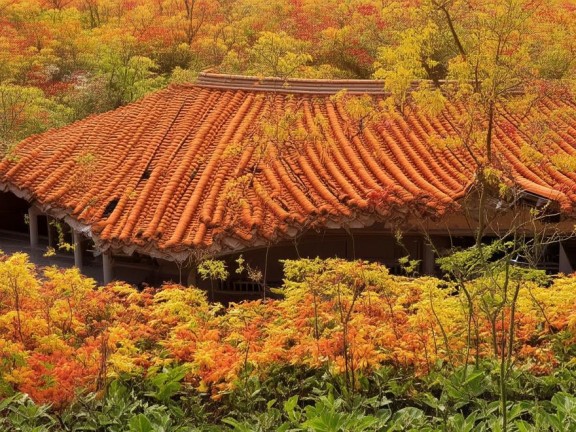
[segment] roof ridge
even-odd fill
[[[263,77],[201,72],[193,86],[227,90],[242,90],[297,94],[335,94],[342,90],[346,90],[352,94],[375,94],[380,95],[388,93],[384,90],[384,80],[356,79],[319,79],[297,78]],[[414,82],[414,87],[419,83]]]
[[[385,90],[385,81],[370,79],[327,79],[305,78],[291,78],[250,76],[209,72],[199,72],[196,82],[187,85],[198,87],[225,90],[236,90],[270,92],[289,94],[333,95],[345,89],[350,94],[367,94],[389,96],[390,92]],[[455,80],[440,80],[436,82],[432,80],[422,79],[414,79],[411,84],[409,91],[417,91],[421,83],[428,83],[434,86],[455,83]],[[522,93],[521,89],[511,88],[507,93],[514,94]]]

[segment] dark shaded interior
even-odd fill
[[[0,192],[0,229],[3,230],[24,233],[28,233],[28,227],[26,223],[29,205],[29,203],[25,200],[17,197],[13,194],[9,192]]]

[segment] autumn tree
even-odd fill
[[[23,331],[23,327],[26,321],[26,310],[25,305],[36,293],[38,284],[34,271],[35,269],[33,264],[29,263],[28,256],[23,253],[18,253],[0,261],[0,292],[5,299],[8,307],[8,314],[13,315],[14,328],[13,331],[19,341],[24,344],[28,342]]]
[[[308,52],[309,47],[307,43],[296,39],[283,32],[276,33],[270,32],[262,32],[260,36],[248,53],[250,64],[248,71],[249,74],[261,76],[268,76],[286,78],[297,75],[298,70],[308,63],[312,61],[312,57]]]
[[[33,133],[39,133],[51,127],[58,126],[66,123],[70,112],[67,108],[45,97],[40,89],[33,87],[26,87],[10,84],[0,84],[0,155],[21,139]]]
[[[502,424],[503,430],[507,430],[507,382],[513,367],[514,332],[516,305],[524,273],[513,266],[518,256],[533,256],[540,247],[570,233],[551,230],[544,221],[547,215],[559,211],[551,201],[541,207],[524,203],[523,187],[515,181],[517,175],[502,144],[508,132],[518,130],[524,142],[523,164],[565,170],[571,156],[565,156],[563,162],[554,158],[554,140],[547,132],[557,114],[553,108],[546,122],[539,113],[547,99],[567,97],[569,90],[569,82],[574,77],[573,50],[569,43],[550,40],[550,29],[566,27],[565,19],[559,26],[557,9],[568,5],[540,1],[516,0],[475,2],[431,0],[422,3],[415,12],[417,26],[400,32],[396,35],[397,45],[380,48],[377,77],[384,79],[386,89],[390,92],[389,105],[404,114],[414,110],[441,117],[454,131],[453,135],[430,145],[438,145],[463,154],[472,162],[461,167],[474,182],[464,203],[471,224],[475,229],[475,244],[473,248],[442,259],[442,268],[457,280],[468,301],[469,327],[473,320],[475,296],[483,299],[482,311],[491,318],[494,354],[499,360],[499,371]],[[505,208],[510,211],[511,228],[502,231],[499,222]],[[431,79],[435,86],[422,82],[418,90],[414,89],[414,80]],[[543,133],[527,133],[536,123]],[[490,245],[485,243],[488,235],[500,238]],[[557,54],[552,58],[548,53],[550,49]]]

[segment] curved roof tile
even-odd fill
[[[60,129],[30,137],[19,144],[12,155],[0,161],[0,189],[11,189],[55,215],[64,216],[91,234],[101,248],[136,250],[164,258],[183,259],[198,248],[221,252],[266,244],[290,237],[309,227],[356,226],[406,215],[409,210],[419,209],[424,216],[440,216],[455,206],[474,179],[473,161],[464,151],[435,148],[434,141],[454,134],[454,117],[461,107],[449,104],[441,117],[430,117],[416,111],[404,115],[385,113],[373,122],[354,123],[341,101],[331,96],[345,87],[349,94],[370,94],[375,104],[385,97],[382,82],[357,80],[339,81],[262,79],[204,74],[195,85],[175,85],[114,111],[90,117]],[[521,149],[527,139],[509,122],[496,128],[494,146],[513,172],[518,186],[527,191],[560,202],[564,210],[572,212],[576,197],[576,175],[555,170],[548,164],[525,164]],[[547,113],[562,107],[558,129],[551,132],[555,152],[576,155],[576,109],[573,103],[545,99],[541,109]],[[278,120],[288,122],[286,127],[273,130]]]

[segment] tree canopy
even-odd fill
[[[414,79],[429,79],[437,84],[446,79],[473,82],[470,91],[480,96],[481,102],[489,98],[528,83],[534,88],[542,80],[569,83],[574,78],[576,49],[576,2],[572,0],[327,0],[130,0],[0,0],[0,147],[6,147],[31,134],[128,103],[173,81],[190,81],[199,71],[210,68],[219,72],[263,76],[326,78],[383,78],[400,106],[405,103],[403,92]]]

